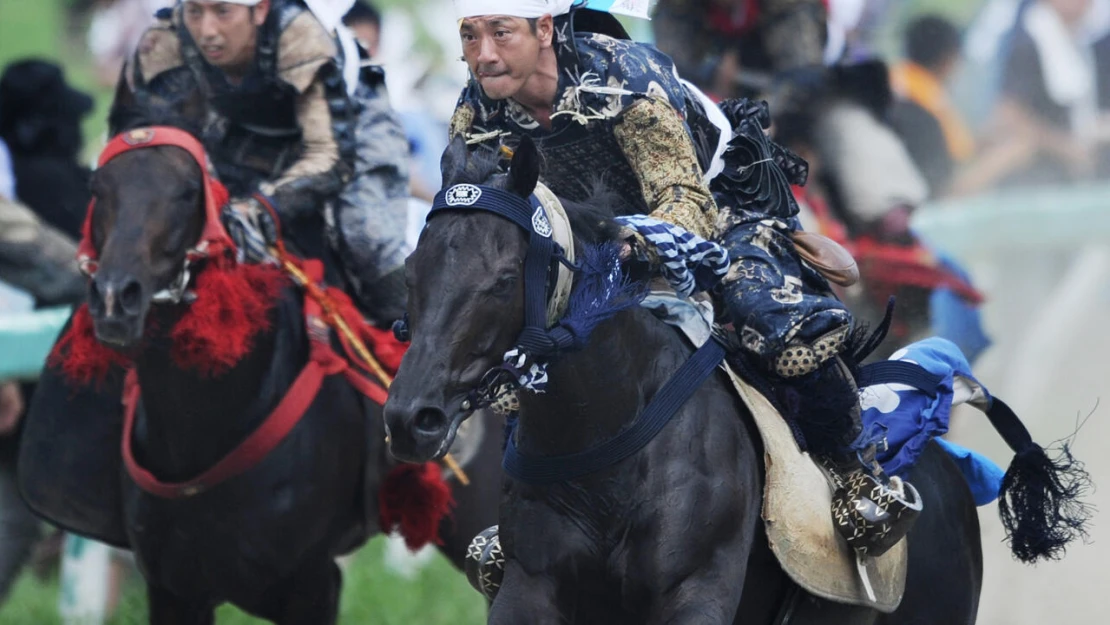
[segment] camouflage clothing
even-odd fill
[[[815,365],[834,355],[827,347],[843,341],[851,317],[821,276],[799,259],[789,236],[798,227],[797,211],[786,177],[772,157],[770,145],[750,110],[729,119],[693,88],[679,79],[670,60],[653,47],[594,33],[572,33],[565,16],[556,20],[556,51],[561,75],[549,131],[512,100],[494,101],[487,98],[473,78],[460,99],[451,128],[452,136],[463,134],[476,150],[479,146],[514,145],[519,136],[531,135],[544,157],[543,182],[560,195],[580,200],[588,191],[587,183],[601,174],[605,183],[631,200],[631,214],[644,214],[679,225],[702,238],[717,238],[728,250],[734,264],[722,290],[726,307],[745,348],[757,356],[766,371],[789,377],[804,375],[814,368],[782,364],[794,350],[821,351]],[[725,125],[727,148],[719,125]]]
[[[112,119],[113,133],[169,111],[193,125],[234,199],[258,192],[270,198],[282,219],[284,232],[300,253],[323,258],[329,265],[329,278],[346,280],[364,311],[383,324],[403,314],[403,282],[399,276],[407,252],[405,238],[408,202],[408,146],[399,119],[390,108],[380,68],[362,68],[357,86],[352,91],[344,81],[344,63],[361,63],[362,58],[344,59],[341,45],[298,0],[276,0],[259,31],[254,66],[239,84],[233,84],[222,71],[207,63],[181,21],[181,6],[160,12],[156,23],[144,34],[134,57],[128,62]],[[133,114],[125,104],[136,103]]]

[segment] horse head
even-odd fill
[[[180,278],[188,250],[200,239],[206,223],[202,169],[186,150],[167,145],[125,151],[113,157],[95,172],[91,184],[94,204],[90,208],[86,237],[96,257],[96,269],[88,285],[88,303],[97,339],[118,350],[135,347],[143,336],[147,316],[156,293],[171,289]]]
[[[500,363],[522,328],[524,316],[524,263],[529,243],[524,231],[508,220],[486,212],[446,211],[429,220],[412,255],[406,260],[405,273],[409,291],[408,315],[411,343],[392,386],[384,412],[393,455],[405,461],[420,462],[443,456],[453,441],[457,428],[471,412],[464,406],[470,390],[476,387],[485,373]],[[446,186],[462,183],[483,184],[527,198],[534,192],[539,176],[539,156],[532,142],[524,141],[514,154],[507,174],[497,173],[496,161],[470,160],[465,143],[457,138],[445,151],[441,164]]]

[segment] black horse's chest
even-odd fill
[[[519,493],[502,505],[503,526],[501,538],[503,547],[529,570],[546,571],[570,568],[580,571],[584,564],[599,576],[607,576],[610,557],[628,532],[632,510],[628,495],[630,491],[612,483],[610,488],[599,489],[594,486],[573,482],[540,488],[514,484],[509,489]]]

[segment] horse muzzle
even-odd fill
[[[456,413],[454,417],[449,417],[447,412],[439,407],[429,406],[422,406],[405,409],[387,402],[384,413],[386,429],[389,434],[389,443],[390,453],[401,462],[422,463],[442,458],[449,450],[457,434],[458,428],[467,415],[464,411]]]
[[[138,280],[130,276],[118,278],[104,275],[101,271],[89,282],[88,295],[88,304],[97,340],[104,344],[114,348],[125,349],[133,346],[141,340],[143,334],[145,317],[148,306],[148,299],[143,295],[146,291]]]

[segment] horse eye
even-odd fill
[[[517,275],[505,275],[498,278],[491,290],[495,295],[506,295],[512,292],[517,283],[518,279]]]

